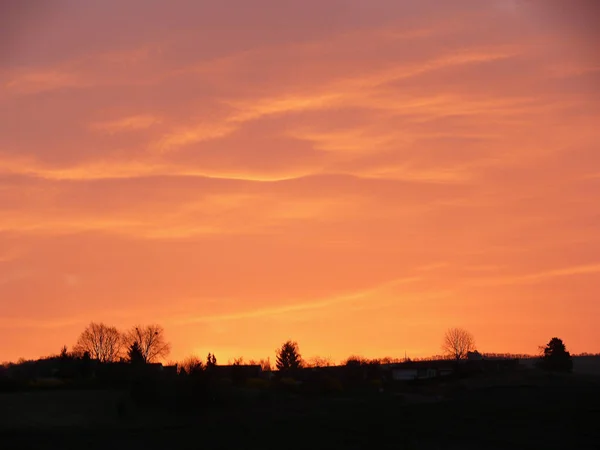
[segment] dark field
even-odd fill
[[[444,449],[600,449],[600,385],[597,377],[565,376],[539,376],[512,380],[472,380],[408,395],[383,394],[332,398],[272,398],[265,400],[248,399],[205,409],[194,416],[180,416],[147,410],[130,413],[128,418],[120,419],[116,412],[116,404],[123,394],[115,392],[54,392],[0,395],[0,411],[3,422],[1,448],[88,449],[157,449],[218,448],[369,449],[373,448]]]

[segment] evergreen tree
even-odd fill
[[[133,364],[145,364],[145,359],[142,350],[138,342],[136,341],[129,346],[128,353],[129,362]]]
[[[302,367],[302,359],[299,350],[298,343],[291,341],[287,341],[277,350],[276,361],[276,366],[279,371],[287,371],[297,369]]]
[[[61,358],[59,359],[65,360],[69,358],[68,349],[66,345],[62,347],[59,357]]]

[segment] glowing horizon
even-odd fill
[[[531,353],[557,335],[572,353],[600,352],[600,301],[600,152],[600,61],[593,45],[599,37],[593,19],[600,11],[595,0],[573,0],[565,10],[562,0],[357,1],[304,2],[256,0],[142,2],[54,0],[0,10],[0,73],[0,361],[41,357],[71,346],[90,320],[125,328],[138,323],[160,323],[173,347],[171,361],[214,353],[221,363],[242,355],[246,359],[274,358],[275,349],[288,339],[298,341],[303,357],[324,356],[339,361],[355,354],[369,357],[438,355],[445,329],[458,326],[473,332],[480,352]]]

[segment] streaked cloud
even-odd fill
[[[82,79],[76,74],[68,71],[64,71],[57,69],[46,69],[48,70],[28,71],[17,75],[7,81],[4,87],[9,90],[19,93],[34,94],[56,89],[76,87],[82,87],[87,85],[86,81]]]
[[[216,170],[188,167],[168,162],[154,161],[150,160],[142,162],[128,160],[122,161],[99,161],[69,166],[57,167],[45,166],[38,161],[24,158],[11,158],[4,160],[0,159],[0,169],[7,173],[23,175],[59,181],[71,180],[80,181],[90,181],[106,179],[117,179],[121,178],[128,179],[160,176],[189,177],[197,177],[236,180],[244,180],[260,182],[279,181],[308,175],[311,173],[293,170],[287,173],[276,174],[264,173],[231,169]]]
[[[91,127],[92,129],[111,133],[126,131],[133,131],[146,129],[161,122],[160,118],[154,116],[141,114],[142,115],[137,115],[125,117],[118,119],[109,121],[92,123]]]
[[[210,316],[203,316],[195,318],[186,317],[179,319],[172,319],[179,324],[197,324],[207,322],[219,322],[262,317],[268,316],[269,317],[283,315],[292,315],[299,312],[310,310],[316,310],[328,307],[345,304],[357,300],[362,300],[394,287],[416,282],[421,281],[419,277],[413,277],[409,278],[401,278],[393,280],[366,290],[344,294],[330,298],[313,301],[300,301],[286,306],[229,314]]]
[[[470,281],[470,284],[487,286],[511,284],[518,284],[537,283],[542,282],[547,279],[551,279],[561,277],[566,277],[578,275],[591,275],[600,273],[600,264],[589,264],[587,265],[581,265],[556,269],[519,275],[502,277],[483,278]]]
[[[175,148],[200,142],[219,138],[227,135],[234,131],[235,127],[231,125],[218,124],[200,124],[196,126],[172,131],[163,136],[154,146],[157,151],[162,152],[170,151]]]

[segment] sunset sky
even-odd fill
[[[600,59],[595,28],[600,6],[596,0],[231,0],[5,1],[0,8],[0,362],[57,353],[64,344],[71,346],[92,319],[123,328],[139,323],[162,323],[173,348],[169,361],[214,352],[221,363],[238,356],[274,359],[274,349],[289,338],[298,341],[303,357],[322,356],[340,360],[354,353],[370,357],[439,355],[444,330],[457,325],[473,332],[479,351],[533,353],[553,336],[562,338],[571,352],[600,352]]]

